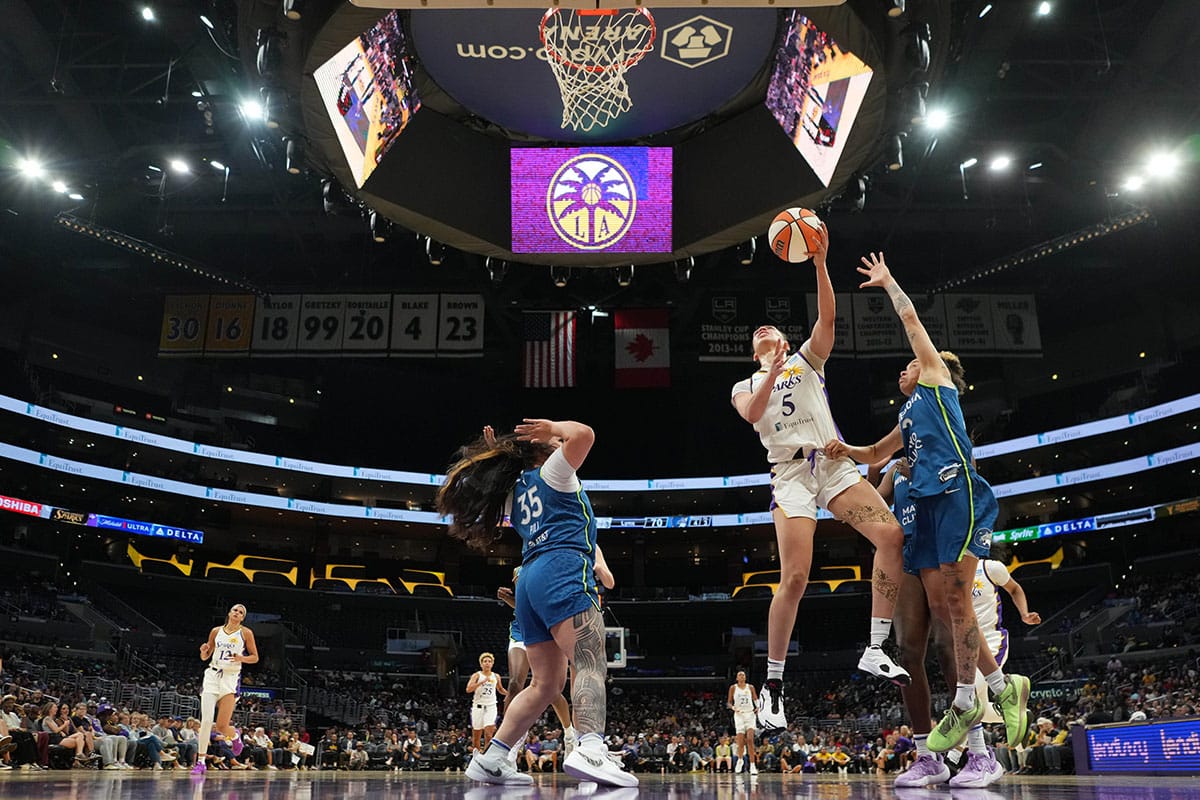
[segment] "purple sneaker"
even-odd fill
[[[204,775],[207,770],[203,756],[200,756],[194,766],[190,771],[190,775]]]
[[[950,779],[950,772],[947,766],[939,759],[932,755],[921,755],[903,772],[897,776],[894,783],[895,787],[923,787],[943,783]]]
[[[239,729],[235,729],[236,736],[230,744],[231,750],[235,758],[240,757],[244,748],[244,743],[242,737],[242,733]]]
[[[993,752],[989,749],[987,756],[987,781],[988,785],[997,782],[1007,773],[1003,766],[999,764]]]
[[[992,773],[991,760],[987,754],[973,753],[968,753],[967,763],[949,782],[950,787],[969,788],[983,788],[987,786],[994,780]]]

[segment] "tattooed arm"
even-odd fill
[[[860,288],[881,287],[889,294],[896,312],[903,324],[913,352],[920,364],[922,382],[931,385],[954,386],[953,381],[937,349],[933,344],[916,311],[911,300],[895,280],[886,264],[882,253],[871,253],[869,257],[861,258],[864,267],[858,267],[858,272],[867,277],[866,281],[860,284]]]

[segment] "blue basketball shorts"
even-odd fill
[[[905,571],[915,574],[922,570],[959,562],[969,553],[978,558],[987,557],[990,553],[993,530],[998,514],[998,504],[990,486],[976,474],[961,474],[948,483],[944,492],[938,495],[915,498],[916,510],[911,547],[905,553]]]
[[[600,603],[594,576],[594,561],[592,557],[577,550],[548,550],[524,565],[516,589],[516,620],[527,646],[552,640],[551,628],[561,622],[590,608],[600,610]]]

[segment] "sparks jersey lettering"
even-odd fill
[[[474,691],[474,703],[478,705],[493,705],[497,704],[497,693],[496,688],[499,681],[498,675],[494,673],[488,676],[483,677],[482,673],[478,673],[482,679]]]
[[[733,689],[733,709],[735,713],[754,713],[754,708],[752,694],[749,684],[744,688],[735,685]]]
[[[1007,568],[1000,562],[989,559],[979,559],[977,566],[972,591],[973,605],[980,629],[984,635],[990,649],[995,655],[1008,632],[1002,626],[1002,604],[998,588],[1007,584],[1010,578]]]
[[[560,451],[556,451],[541,468],[523,472],[515,486],[512,501],[511,523],[524,542],[522,553],[524,564],[546,551],[559,549],[576,550],[584,554],[589,561],[594,560],[594,548],[596,540],[596,523],[590,500],[581,485],[573,492],[560,491],[549,485],[541,473],[551,466],[557,471],[567,464]],[[551,465],[551,459],[562,462]]]
[[[919,384],[899,412],[899,426],[911,470],[909,494],[913,497],[927,497],[943,494],[954,479],[961,474],[967,474],[975,481],[982,481],[970,466],[972,459],[972,446],[966,431],[957,390],[952,387]]]
[[[823,371],[824,361],[816,358],[811,349],[811,340],[807,340],[787,359],[783,370],[777,378],[763,415],[754,426],[768,452],[768,461],[774,464],[789,461],[802,456],[803,451],[822,448],[829,440],[842,438],[833,420],[826,391]],[[761,370],[752,376],[735,384],[732,390],[732,396],[745,392],[753,393],[767,377],[767,370]]]
[[[242,631],[240,627],[232,633],[226,633],[223,627],[217,629],[215,645],[210,664],[213,668],[228,672],[239,672],[242,666],[241,662],[232,661],[233,655],[245,655],[245,643]]]

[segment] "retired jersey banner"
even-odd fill
[[[1041,351],[1041,346],[1035,299],[1032,295],[998,295],[991,297],[995,346],[999,351]]]
[[[669,310],[663,309],[632,309],[614,311],[615,347],[615,387],[619,389],[628,388],[665,388],[670,386]]]
[[[165,298],[163,318],[160,336],[159,355],[164,356],[187,355],[199,355],[203,353],[209,305],[209,295],[170,295]]]

